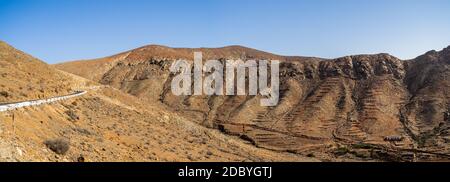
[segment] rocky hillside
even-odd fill
[[[0,41],[0,102],[13,101],[18,101],[29,98],[43,98],[55,95],[62,95],[72,93],[77,86],[70,78],[52,68],[45,63],[8,45],[5,43]]]
[[[81,77],[55,69],[41,61],[10,46],[1,41],[0,46],[0,104],[39,99],[64,95],[80,89],[88,92],[84,95],[55,103],[17,109],[12,111],[0,112],[0,161],[316,161],[314,159],[288,153],[283,153],[257,148],[237,138],[225,135],[215,130],[202,127],[170,111],[163,104],[142,102],[140,99],[108,86],[103,86]]]
[[[56,68],[82,76],[105,85],[110,85],[150,103],[163,103],[182,115],[204,126],[217,129],[225,133],[239,136],[259,147],[279,151],[284,151],[314,156],[327,160],[332,160],[341,158],[363,160],[377,159],[386,160],[448,160],[450,152],[450,103],[448,90],[450,83],[447,77],[450,73],[450,47],[440,51],[431,51],[412,60],[402,60],[387,54],[347,56],[335,59],[327,59],[304,57],[289,57],[276,55],[248,48],[237,46],[210,49],[204,48],[195,49],[173,48],[152,45],[143,47],[113,56],[96,60],[71,62],[55,65]],[[177,59],[192,60],[194,51],[202,51],[204,59],[277,59],[281,61],[280,70],[280,87],[281,99],[276,107],[259,107],[259,96],[173,96],[170,90],[172,76],[169,71],[170,64]]]

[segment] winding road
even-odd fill
[[[38,106],[43,104],[47,104],[59,101],[64,100],[71,98],[76,97],[83,95],[87,93],[87,91],[75,91],[77,92],[68,95],[60,96],[53,97],[45,99],[31,100],[18,102],[10,103],[0,104],[0,112],[3,112],[20,108],[30,106]]]

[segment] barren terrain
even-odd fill
[[[76,97],[43,105],[26,107],[0,113],[0,161],[153,161],[317,161],[319,160],[290,153],[281,152],[258,148],[251,144],[236,137],[231,137],[216,130],[203,127],[176,113],[163,104],[156,102],[144,102],[140,99],[109,86],[105,86],[81,77],[55,69],[41,61],[0,41],[0,104],[41,99],[66,95],[78,90],[86,90],[86,94]]]
[[[281,56],[240,46],[232,46],[220,48],[202,48],[196,49],[176,48],[154,45],[150,45],[105,58],[70,62],[54,65],[58,69],[72,73],[104,85],[108,85],[138,98],[145,103],[168,106],[169,110],[202,126],[218,130],[228,135],[237,136],[257,147],[279,152],[296,154],[334,161],[347,160],[418,161],[449,160],[450,148],[450,105],[449,96],[450,80],[446,79],[450,76],[450,47],[439,51],[431,51],[412,60],[401,60],[389,54],[361,55],[348,56],[335,59],[304,57]],[[259,96],[173,96],[170,90],[171,76],[169,69],[172,62],[179,59],[192,60],[194,51],[202,51],[205,60],[216,59],[222,61],[229,59],[276,59],[281,61],[280,70],[280,103],[275,107],[259,107]]]

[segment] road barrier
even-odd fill
[[[76,91],[75,93],[63,96],[51,97],[51,98],[35,100],[25,101],[12,103],[0,104],[0,112],[3,112],[20,108],[24,107],[33,106],[38,106],[43,104],[47,104],[59,101],[68,99],[74,97],[80,96],[85,94],[88,92],[86,91]]]

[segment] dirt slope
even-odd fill
[[[57,70],[1,41],[0,46],[0,78],[1,87],[0,104],[21,101],[64,95],[78,89],[87,90],[87,94],[67,100],[51,104],[24,108],[6,112],[0,112],[0,161],[314,161],[316,160],[292,154],[276,152],[257,148],[235,137],[227,136],[215,130],[204,128],[170,111],[163,104],[141,102],[140,99],[108,86],[103,86],[81,77],[72,74]]]
[[[30,98],[43,98],[55,95],[62,95],[74,92],[72,89],[78,86],[70,78],[60,73],[43,62],[36,59],[31,56],[13,48],[5,43],[0,41],[0,102],[13,101],[18,101]]]

